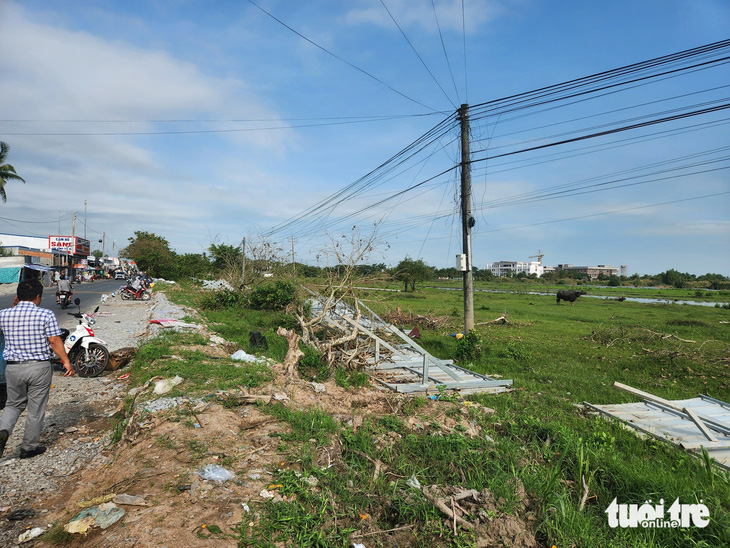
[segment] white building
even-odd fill
[[[514,276],[522,272],[523,272],[527,275],[535,274],[538,278],[542,276],[544,268],[539,261],[528,262],[506,261],[499,261],[487,265],[487,269],[489,269],[494,276]]]

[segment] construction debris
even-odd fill
[[[611,405],[595,405],[583,402],[589,407],[610,417],[619,419],[628,426],[661,440],[670,442],[694,453],[701,453],[703,449],[721,466],[730,469],[730,404],[704,395],[684,400],[668,400],[617,382],[613,386],[642,398],[643,402]]]

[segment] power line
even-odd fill
[[[446,98],[452,105],[455,109],[456,106],[445,91],[428,67],[423,59],[396,20],[386,5],[384,0],[380,0],[381,3],[393,22],[396,26],[404,38],[418,58],[421,62],[424,67]]]
[[[432,111],[438,111],[426,105],[399,91],[375,76],[353,64],[316,43],[291,27],[257,4],[252,0],[247,0],[254,6],[278,23],[317,48],[354,69],[367,76],[406,99]]]
[[[446,49],[443,36],[435,6],[435,1],[431,0],[431,2],[435,20],[439,34],[440,40],[447,65],[454,89],[458,100],[460,101],[458,89],[455,80],[454,76]],[[453,108],[456,108],[455,104]]]

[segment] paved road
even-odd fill
[[[73,284],[73,295],[72,299],[81,298],[81,310],[84,312],[92,312],[95,307],[101,303],[101,294],[109,294],[114,291],[117,291],[124,282],[120,280],[103,280],[90,283]],[[66,323],[70,317],[66,312],[74,312],[79,309],[74,305],[70,306],[64,311],[55,302],[55,287],[44,288],[44,290],[41,307],[51,309],[55,313],[60,325]],[[6,308],[12,305],[15,295],[13,294],[0,295],[0,309]]]

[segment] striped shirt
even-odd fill
[[[0,311],[0,328],[3,332],[5,337],[5,347],[3,355],[6,361],[45,360],[49,360],[53,353],[47,338],[54,336],[60,336],[61,331],[54,313],[50,310],[38,307],[31,301],[20,301],[17,305]]]

